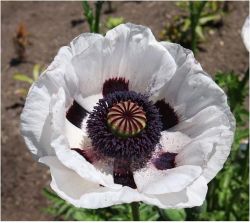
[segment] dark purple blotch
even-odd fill
[[[133,173],[130,166],[132,166],[131,165],[130,161],[118,159],[115,159],[114,163],[113,174],[114,179],[114,183],[123,185],[124,186],[128,186],[134,189],[138,188],[137,187],[134,180]]]
[[[108,94],[116,93],[114,92],[121,91],[128,91],[129,89],[129,81],[126,81],[126,79],[121,77],[117,77],[115,78],[111,78],[105,81],[103,85],[103,88],[102,93],[105,98]]]
[[[166,130],[178,124],[179,123],[179,119],[177,114],[173,108],[167,103],[166,103],[164,99],[163,99],[156,102],[155,105],[158,109],[161,116],[161,120],[163,125],[163,127],[162,131]]]
[[[66,117],[72,124],[79,128],[81,128],[81,124],[83,120],[86,116],[88,112],[75,101],[74,100],[72,105],[67,112]]]
[[[174,168],[176,164],[175,163],[175,158],[177,154],[178,153],[174,153],[166,152],[164,153],[162,153],[157,157],[152,160],[152,162],[157,169],[160,170],[164,170]]]

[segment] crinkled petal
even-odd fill
[[[250,53],[250,20],[249,15],[246,19],[242,28],[241,35],[246,48]]]
[[[171,129],[171,131],[178,131],[182,132],[191,138],[197,141],[199,137],[204,136],[197,142],[193,142],[196,149],[198,144],[202,145],[201,150],[197,150],[197,153],[205,153],[200,157],[206,157],[206,160],[202,160],[196,159],[195,163],[203,163],[203,174],[208,182],[215,176],[222,167],[229,154],[235,130],[235,120],[227,103],[227,97],[223,91],[202,69],[200,65],[195,59],[192,52],[184,48],[177,44],[162,42],[162,45],[168,50],[175,60],[178,67],[174,76],[162,89],[159,98],[163,98],[168,102],[172,104],[177,111],[180,118],[180,123]],[[187,152],[186,159],[191,158]],[[180,161],[180,156],[176,158]],[[206,133],[209,132],[209,138]],[[195,149],[192,154],[195,155]],[[177,108],[181,108],[178,112]],[[217,141],[221,138],[220,142]],[[190,144],[188,148],[191,148]]]
[[[66,119],[65,122],[65,134],[69,143],[70,148],[82,148],[83,143],[84,139],[85,136],[86,138],[86,133],[79,128],[78,128],[72,124]]]
[[[76,98],[77,102],[85,109],[89,112],[89,113],[93,111],[94,108],[100,99],[104,98],[103,97],[101,93],[95,95],[91,95],[83,98],[79,93],[77,98],[76,96]]]
[[[161,208],[179,208],[197,206],[201,205],[204,201],[207,190],[206,181],[201,176],[185,189],[179,192],[159,195],[146,195],[128,187],[123,187],[116,190],[104,187],[82,178],[74,171],[66,167],[54,156],[42,157],[39,161],[50,167],[52,178],[51,187],[59,196],[77,207],[93,209],[106,207],[118,204],[142,201],[151,205],[156,205]]]
[[[164,152],[177,153],[187,144],[191,141],[191,138],[189,137],[185,134],[179,131],[175,131],[171,132],[167,131],[162,131],[164,132],[161,132],[160,144]]]
[[[134,173],[134,179],[136,184],[139,191],[146,194],[162,194],[166,193],[179,192],[185,188],[201,175],[202,169],[198,166],[185,165],[181,166],[166,170],[158,170],[152,167],[141,170]]]
[[[157,205],[158,207],[166,209],[167,208],[186,208],[186,207],[190,208],[196,206],[201,206],[203,203],[205,199],[207,191],[207,183],[203,176],[197,178],[193,183],[183,190],[179,192],[162,194],[151,196],[152,200],[151,199],[149,203],[146,199],[145,203]]]
[[[107,32],[105,37],[96,41],[92,46],[88,48],[80,54],[76,55],[73,59],[75,70],[79,77],[80,83],[80,89],[82,89],[82,94],[85,96],[96,94],[102,91],[102,85],[106,79],[114,77],[124,77],[130,81],[129,88],[140,92],[151,91],[152,93],[156,91],[168,80],[172,77],[176,69],[176,65],[170,54],[157,42],[149,29],[143,26],[128,24],[123,24]]]
[[[73,204],[77,207],[88,208],[101,208],[117,204],[125,203],[129,203],[134,201],[138,201],[142,200],[143,196],[136,191],[128,187],[122,187],[116,190],[101,186],[97,183],[94,183],[83,178],[74,171],[68,168],[61,163],[56,157],[49,156],[47,157],[42,157],[39,161],[45,164],[50,167],[52,178],[51,186],[54,191],[64,199],[69,202]]]
[[[191,118],[184,121],[175,126],[172,130],[180,131],[192,138],[191,142],[177,155],[176,160],[179,165],[197,165],[202,166],[203,170],[203,174],[208,181],[208,182],[222,169],[223,165],[227,158],[230,152],[231,146],[233,139],[233,131],[230,130],[230,122],[227,117],[226,113],[225,113],[220,110],[215,106],[211,106],[204,109]]]
[[[49,114],[49,107],[51,100],[51,95],[56,92],[57,92],[59,87],[63,87],[66,93],[70,95],[70,91],[68,87],[69,83],[64,80],[64,75],[67,71],[63,68],[72,57],[70,49],[67,47],[62,47],[59,51],[53,62],[41,76],[38,81],[33,84],[29,91],[23,111],[21,115],[21,132],[24,137],[26,143],[28,147],[33,154],[35,158],[47,155],[51,155],[55,153],[54,152],[50,145],[51,137],[51,125],[50,127],[51,118]],[[73,77],[75,75],[72,73],[68,73],[66,74]]]
[[[51,101],[51,96],[56,93],[61,86],[66,94],[66,107],[69,108],[74,98],[81,101],[83,98],[79,93],[79,80],[75,72],[71,62],[73,56],[82,52],[95,42],[102,35],[94,34],[83,34],[73,40],[70,45],[72,47],[65,46],[60,49],[53,61],[40,77],[38,81],[33,84],[29,91],[21,117],[21,132],[28,147],[36,159],[43,156],[55,154],[50,144],[51,138],[51,117],[49,113],[49,108]]]
[[[99,34],[93,33],[83,33],[76,37],[70,42],[70,46],[72,50],[72,54],[75,55],[77,55],[81,53],[85,50],[90,47],[98,40],[103,38],[103,36]]]

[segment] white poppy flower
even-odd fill
[[[21,131],[30,150],[39,161],[49,166],[52,178],[51,187],[61,197],[77,207],[90,208],[100,208],[118,204],[140,201],[163,208],[181,208],[198,206],[203,203],[207,190],[207,184],[221,169],[230,152],[235,126],[235,122],[228,105],[226,95],[204,71],[194,57],[192,52],[176,44],[165,42],[157,42],[149,28],[131,24],[123,24],[109,31],[104,37],[98,34],[83,34],[74,39],[69,46],[62,47],[52,63],[30,90],[21,117]]]
[[[245,21],[241,31],[241,35],[246,48],[247,48],[247,49],[250,53],[250,21],[249,16],[248,16]]]

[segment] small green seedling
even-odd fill
[[[105,25],[108,29],[112,29],[121,24],[125,22],[124,18],[122,17],[108,17],[108,18]]]
[[[25,74],[21,73],[18,72],[14,74],[13,79],[17,81],[24,82],[30,86],[31,85],[39,78],[39,74],[42,73],[42,70],[40,65],[39,64],[35,64],[33,68],[32,77],[32,78]],[[15,91],[16,96],[17,95],[18,95],[26,97],[28,93],[28,88],[20,88]]]

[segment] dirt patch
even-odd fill
[[[71,22],[83,18],[81,6],[81,2],[1,2],[2,30],[2,98],[1,116],[2,126],[2,191],[2,220],[53,220],[53,218],[40,210],[48,205],[48,201],[41,195],[42,188],[49,184],[50,176],[47,168],[39,164],[33,160],[24,143],[23,139],[20,135],[19,126],[22,107],[22,101],[14,94],[14,90],[24,85],[12,79],[14,73],[18,71],[23,73],[27,73],[31,75],[32,67],[36,63],[47,65],[51,62],[60,47],[67,44],[75,37],[81,33],[88,31],[88,25],[86,21],[73,27]],[[207,35],[207,42],[201,45],[206,51],[198,53],[197,58],[208,73],[212,74],[219,70],[225,71],[232,70],[239,73],[244,73],[248,63],[248,54],[242,42],[240,35],[240,31],[245,19],[248,14],[248,2],[229,2],[230,8],[229,14],[224,17],[224,25],[212,35]],[[116,10],[110,14],[104,14],[102,17],[102,24],[108,16],[120,16],[124,17],[126,22],[130,22],[145,25],[151,28],[157,38],[165,22],[179,11],[174,2],[114,2],[113,6]],[[10,68],[9,63],[15,56],[12,39],[20,22],[23,22],[27,27],[32,44],[28,47],[27,52],[29,63],[24,63]]]

